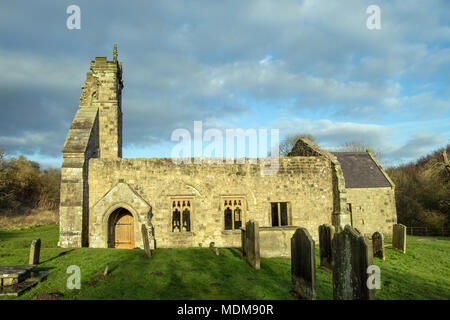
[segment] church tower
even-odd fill
[[[116,159],[122,157],[122,125],[121,94],[123,86],[122,77],[122,64],[117,61],[117,46],[114,44],[113,60],[109,62],[105,56],[96,57],[90,64],[91,72],[86,73],[86,80],[82,88],[80,103],[62,149],[63,157],[61,172],[60,205],[60,230],[59,247],[77,247],[88,246],[89,232],[89,185],[88,181],[89,163],[89,158],[97,158]]]
[[[97,57],[91,62],[90,66],[91,72],[87,74],[87,78],[93,78],[90,82],[91,87],[89,93],[91,97],[87,97],[90,101],[82,101],[82,103],[90,103],[92,107],[98,108],[99,114],[99,158],[122,158],[122,90],[123,86],[122,75],[122,64],[117,61],[117,46],[115,43],[113,53],[113,61],[108,61],[106,57]]]

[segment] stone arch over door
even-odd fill
[[[135,238],[136,222],[135,215],[132,214],[130,210],[124,208],[124,206],[119,206],[118,208],[111,210],[107,210],[110,212],[104,217],[106,218],[107,238],[107,248],[129,249],[133,249],[136,245]]]
[[[111,216],[115,211],[121,208],[128,211],[132,215],[134,222],[134,235],[135,247],[143,248],[143,243],[141,231],[141,225],[144,224],[150,229],[152,229],[150,212],[152,207],[126,183],[119,183],[108,191],[90,210],[90,233],[89,231],[90,246],[98,248],[109,248],[110,225],[109,224]]]

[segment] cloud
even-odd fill
[[[386,141],[390,139],[394,133],[393,130],[388,127],[380,125],[345,122],[335,122],[327,119],[315,120],[299,118],[281,121],[275,121],[270,125],[280,129],[281,134],[286,135],[300,133],[308,133],[315,137],[322,147],[332,149],[343,145],[347,142],[355,141],[364,143],[368,145],[380,147],[384,146]]]
[[[84,78],[95,55],[111,55],[114,41],[119,44],[119,59],[123,61],[125,86],[123,93],[124,133],[124,146],[154,148],[166,145],[175,128],[191,128],[193,120],[202,120],[206,125],[221,128],[243,126],[289,125],[283,119],[290,119],[293,128],[302,127],[313,129],[323,142],[332,145],[357,137],[374,144],[382,144],[393,156],[404,157],[411,150],[422,151],[417,148],[398,149],[407,144],[398,137],[404,136],[415,139],[413,134],[428,131],[420,129],[407,133],[396,125],[407,121],[449,118],[449,82],[450,2],[413,0],[407,5],[386,1],[381,3],[382,30],[371,31],[366,28],[366,8],[372,2],[351,0],[345,2],[308,0],[194,1],[135,1],[132,7],[128,3],[78,0],[82,15],[82,30],[70,31],[65,26],[67,3],[44,0],[34,4],[19,0],[0,3],[0,42],[0,97],[2,101],[0,123],[0,141],[12,152],[40,153],[44,157],[58,157],[78,104]],[[441,129],[432,133],[448,139],[448,130]]]
[[[391,149],[389,153],[388,152],[389,157],[398,161],[406,160],[410,160],[415,158],[419,158],[426,155],[431,149],[441,145],[446,142],[445,141],[441,134],[426,133],[422,132],[417,132],[410,137],[406,144],[397,148]]]
[[[395,130],[387,126],[379,125],[344,122],[335,122],[328,120],[294,119],[280,121],[275,121],[272,126],[280,129],[281,134],[284,136],[292,134],[305,133],[310,134],[316,138],[319,145],[323,148],[331,150],[337,150],[348,142],[359,142],[381,153],[380,159],[384,165],[395,165],[407,161],[413,160],[425,155],[432,150],[442,147],[446,142],[442,135],[437,133],[415,132],[404,142],[399,141],[394,143]]]

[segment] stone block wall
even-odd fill
[[[352,211],[352,217],[353,227],[359,230],[363,235],[370,236],[377,231],[383,233],[385,236],[392,237],[392,225],[397,222],[394,188],[388,187],[382,188],[347,188],[347,199],[348,203],[351,203]]]
[[[99,211],[97,204],[118,184],[125,184],[131,189],[129,199],[120,199],[120,203],[126,203],[133,208],[133,193],[152,207],[152,221],[157,247],[181,247],[206,246],[212,241],[219,247],[241,247],[241,230],[224,230],[223,197],[244,197],[243,224],[251,219],[258,222],[261,227],[271,227],[271,202],[289,202],[289,225],[306,227],[314,238],[318,238],[318,225],[331,222],[331,214],[333,210],[333,195],[330,162],[322,157],[290,157],[280,159],[280,168],[277,174],[261,176],[261,163],[251,164],[248,160],[243,164],[210,164],[203,162],[199,164],[174,164],[171,159],[110,159],[94,158],[89,160],[89,182],[90,234],[101,234],[95,221],[102,221],[111,208],[105,206]],[[171,232],[171,200],[177,198],[191,198],[194,209],[191,216],[191,232]],[[105,239],[97,239],[91,246],[102,247]],[[143,212],[138,214],[140,221],[145,221],[147,213]],[[135,229],[136,239],[140,239],[140,227]],[[136,241],[136,246],[143,246],[140,242]]]
[[[388,236],[392,234],[392,224],[396,222],[394,188],[346,189],[342,170],[335,156],[305,138],[297,142],[289,157],[279,158],[279,171],[272,175],[261,175],[263,163],[246,160],[244,164],[232,163],[209,164],[205,161],[193,164],[176,164],[170,159],[122,159],[122,64],[117,61],[117,49],[115,45],[112,62],[105,57],[96,57],[90,66],[92,72],[87,73],[80,100],[80,105],[66,139],[63,149],[63,161],[61,174],[60,231],[59,245],[63,247],[108,247],[108,217],[117,208],[127,209],[134,218],[136,247],[143,247],[141,232],[141,227],[144,223],[154,235],[157,247],[190,247],[214,243],[219,247],[239,247],[241,243],[241,230],[225,230],[224,207],[224,198],[236,198],[243,199],[242,227],[249,220],[255,220],[261,228],[262,256],[289,256],[292,231],[288,228],[271,228],[271,202],[288,202],[288,225],[306,228],[314,240],[318,240],[318,226],[324,224],[332,224],[339,229],[350,223],[350,216],[344,205],[351,202],[353,211],[353,225],[364,234],[370,235],[377,230]],[[187,232],[172,232],[172,200],[184,199],[192,203],[190,223],[191,230]]]
[[[86,73],[86,80],[82,88],[79,107],[70,128],[63,147],[63,162],[61,170],[60,211],[60,232],[59,247],[80,247],[89,245],[89,190],[88,173],[89,169],[88,162],[90,158],[101,157],[122,157],[122,117],[121,108],[122,68],[117,61],[117,51],[114,47],[114,61],[107,61],[106,57],[96,57],[95,61],[91,62],[90,68],[92,72]]]
[[[89,206],[88,173],[88,158],[98,156],[98,112],[97,108],[87,107],[80,107],[76,115],[63,148],[63,162],[61,170],[60,205],[60,233],[59,246],[64,247],[79,247],[88,245]]]
[[[112,61],[108,61],[105,57],[96,57],[95,61],[92,61],[90,67],[92,71],[91,76],[95,79],[97,86],[91,89],[91,105],[99,108],[99,123],[100,157],[105,158],[114,158],[122,156],[122,121],[121,98],[121,91],[123,87],[122,78],[122,69],[116,60]]]
[[[260,228],[260,251],[261,257],[265,258],[280,257],[284,257],[288,258],[291,257],[291,239],[293,235],[298,228],[297,226],[290,226],[286,227],[266,227]]]

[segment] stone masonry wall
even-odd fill
[[[61,171],[60,206],[60,233],[59,246],[64,247],[79,247],[88,245],[89,206],[88,173],[88,158],[98,156],[98,112],[97,108],[87,107],[80,107],[76,114],[63,148],[63,161]]]
[[[92,77],[95,78],[98,84],[97,88],[92,89],[92,98],[91,105],[99,108],[99,126],[100,158],[116,158],[122,156],[122,121],[121,98],[121,91],[123,87],[122,78],[122,69],[117,60],[111,61],[107,61],[106,57],[96,57],[95,61],[91,62]]]
[[[347,188],[347,200],[350,204],[351,202],[353,227],[359,230],[364,235],[370,236],[377,231],[382,233],[386,236],[392,236],[392,225],[397,222],[394,189],[390,187],[385,187],[383,188]]]
[[[117,60],[117,49],[115,45],[113,61],[107,61],[106,57],[97,57],[90,64],[91,72],[86,73],[86,80],[82,88],[79,107],[70,128],[63,147],[63,162],[61,170],[60,213],[60,232],[59,247],[80,247],[89,245],[89,191],[88,174],[89,168],[88,163],[89,159],[94,157],[115,158],[122,156],[122,116],[121,109],[122,67]]]
[[[218,247],[241,247],[241,230],[224,230],[223,197],[245,197],[243,224],[250,219],[257,221],[261,227],[271,226],[271,202],[290,202],[289,219],[290,225],[306,227],[316,240],[318,236],[318,225],[331,222],[331,214],[333,210],[333,195],[330,163],[325,157],[290,157],[280,159],[280,168],[277,174],[261,176],[260,164],[251,164],[247,161],[243,164],[174,164],[171,159],[89,159],[89,180],[90,234],[95,233],[95,242],[91,241],[90,246],[103,248],[107,237],[105,217],[115,207],[124,203],[142,224],[147,218],[144,202],[151,206],[152,222],[157,247],[189,247],[202,245],[206,246],[213,240]],[[171,199],[179,197],[191,198],[194,208],[191,218],[191,232],[171,232]],[[116,194],[121,196],[115,203],[109,191],[119,185],[127,191]],[[135,230],[136,246],[142,247],[139,225]],[[140,205],[143,209],[133,208],[133,203]]]
[[[260,253],[261,257],[265,258],[280,257],[284,257],[291,258],[291,239],[296,230],[297,230],[298,226],[290,226],[288,227],[282,227],[260,228]]]

